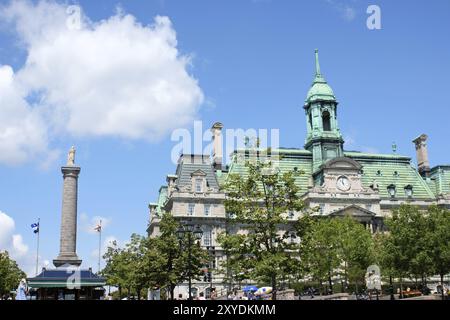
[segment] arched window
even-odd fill
[[[310,110],[309,115],[309,122],[310,128],[312,131],[313,127],[312,118],[312,113]]]
[[[330,113],[328,111],[324,111],[322,115],[323,126],[323,130],[326,131],[331,131]]]

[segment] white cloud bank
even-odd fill
[[[8,215],[0,210],[0,251],[7,250],[11,258],[15,260],[19,260],[23,258],[27,255],[29,247],[23,242],[23,237],[19,234],[14,234],[15,228],[15,223],[13,219]]]
[[[187,70],[191,62],[190,57],[178,52],[176,33],[168,17],[156,16],[152,25],[141,25],[133,16],[119,12],[107,19],[92,23],[82,12],[80,28],[70,28],[68,22],[71,17],[66,11],[68,6],[45,0],[34,4],[27,1],[14,1],[0,8],[0,20],[13,28],[27,55],[25,64],[16,72],[9,66],[0,64],[0,162],[11,164],[21,163],[38,155],[52,156],[51,141],[59,134],[67,134],[75,136],[112,136],[121,138],[154,140],[162,137],[172,129],[185,125],[193,120],[205,97],[197,81]]]
[[[15,222],[13,218],[0,210],[0,251],[8,251],[10,257],[17,262],[20,268],[29,276],[35,276],[36,272],[36,252],[30,252],[29,246],[25,243],[21,235],[15,232]],[[51,263],[41,255],[39,255],[39,260],[38,270],[39,272],[43,267],[47,267]],[[29,229],[30,233],[32,232],[31,226]]]

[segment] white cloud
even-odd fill
[[[356,0],[349,1],[335,0],[326,0],[326,2],[332,6],[340,15],[344,20],[348,21],[352,21],[355,19],[356,15],[356,11],[354,7],[351,4],[356,2]]]
[[[35,266],[33,263],[31,258],[28,254],[29,249],[27,245],[25,244],[21,235],[15,233],[15,224],[14,219],[5,213],[0,210],[0,251],[7,250],[11,258],[17,262],[20,268],[26,272],[27,274],[31,275],[31,272]]]
[[[23,257],[27,254],[28,250],[28,246],[23,242],[23,237],[19,234],[14,234],[15,228],[15,223],[13,219],[8,215],[0,210],[0,250],[7,250],[12,258],[16,260]]]
[[[171,130],[185,125],[194,119],[204,97],[196,79],[186,71],[191,63],[190,56],[179,54],[176,33],[168,17],[156,16],[152,25],[141,25],[133,16],[119,11],[109,18],[98,22],[92,22],[83,14],[81,28],[68,28],[66,6],[51,1],[41,1],[36,4],[26,1],[14,1],[0,9],[0,18],[15,27],[15,31],[27,55],[26,63],[14,74],[9,66],[3,66],[0,70],[0,101],[13,101],[8,103],[0,103],[0,149],[0,163],[19,163],[39,153],[49,153],[48,144],[51,139],[63,132],[75,136],[111,136],[124,138],[153,140],[161,138]],[[46,157],[54,159],[54,154]],[[3,146],[3,141],[10,143]]]
[[[0,66],[0,162],[8,164],[17,164],[22,163],[35,156],[46,151],[48,147],[47,138],[47,129],[42,117],[38,110],[32,108],[23,97],[23,92],[16,81],[14,73],[10,66]]]
[[[0,210],[0,251],[7,250],[11,258],[16,261],[21,269],[29,276],[34,276],[36,271],[36,253],[34,252],[30,253],[29,246],[25,244],[22,235],[15,233],[15,223],[14,219]],[[50,262],[40,255],[39,256],[39,261],[38,272],[44,267],[49,267]],[[32,232],[31,226],[29,231]]]

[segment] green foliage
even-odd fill
[[[298,263],[298,248],[289,241],[291,234],[295,230],[289,229],[290,222],[287,217],[287,211],[302,211],[305,207],[299,196],[299,189],[296,185],[293,172],[282,173],[272,167],[272,162],[263,163],[259,162],[254,163],[246,162],[248,172],[245,176],[230,174],[224,186],[227,196],[225,203],[226,212],[232,213],[229,223],[230,230],[219,236],[218,240],[228,257],[225,263],[227,278],[239,281],[246,279],[256,280],[262,283],[270,283],[273,288],[273,298],[276,299],[277,284],[289,274],[290,274]],[[239,234],[230,231],[235,227],[246,230],[246,232]]]
[[[309,226],[305,229],[300,251],[302,264],[306,274],[308,274],[319,283],[326,281],[330,283],[335,276],[339,276],[344,279],[346,283],[360,283],[364,281],[364,277],[367,267],[375,261],[372,237],[370,233],[360,223],[350,217],[343,218],[318,218],[318,220],[308,222]]]
[[[389,229],[389,236],[386,245],[387,254],[391,255],[392,262],[392,266],[396,273],[401,279],[411,275],[418,276],[429,274],[431,264],[428,258],[428,247],[426,234],[427,232],[427,222],[425,216],[417,207],[408,205],[403,205],[394,211],[392,217],[386,219],[386,223]]]
[[[399,277],[401,286],[403,278],[420,278],[425,282],[427,277],[436,274],[441,275],[441,282],[443,282],[443,276],[450,272],[450,222],[450,211],[436,206],[432,206],[428,208],[427,212],[420,211],[417,207],[409,205],[403,205],[394,211],[392,217],[385,220],[390,230],[387,234],[378,236],[376,243],[377,251],[377,260],[384,269],[389,275]]]
[[[160,236],[152,238],[133,234],[128,244],[122,249],[117,247],[116,243],[109,247],[104,257],[106,261],[106,265],[102,272],[107,280],[107,284],[119,287],[119,291],[125,287],[128,295],[133,291],[137,292],[139,297],[142,288],[156,288],[167,289],[173,299],[173,290],[176,285],[186,280],[189,275],[189,260],[187,247],[188,245],[188,238],[183,239],[180,243],[175,234],[180,224],[170,214],[164,213],[160,222]],[[193,279],[199,278],[203,274],[202,269],[208,258],[208,253],[197,244],[193,242],[191,248],[191,275]]]
[[[26,274],[19,268],[16,262],[10,258],[7,251],[2,251],[4,252],[0,252],[0,296],[5,294],[9,294],[11,290],[15,290],[18,286],[21,279],[26,278]]]
[[[435,206],[431,206],[428,211],[428,230],[426,240],[428,247],[429,259],[432,264],[434,272],[442,277],[446,274],[450,273],[450,211]]]

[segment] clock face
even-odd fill
[[[337,179],[337,188],[342,191],[346,191],[350,190],[351,186],[350,180],[347,177],[343,176],[342,176]]]

